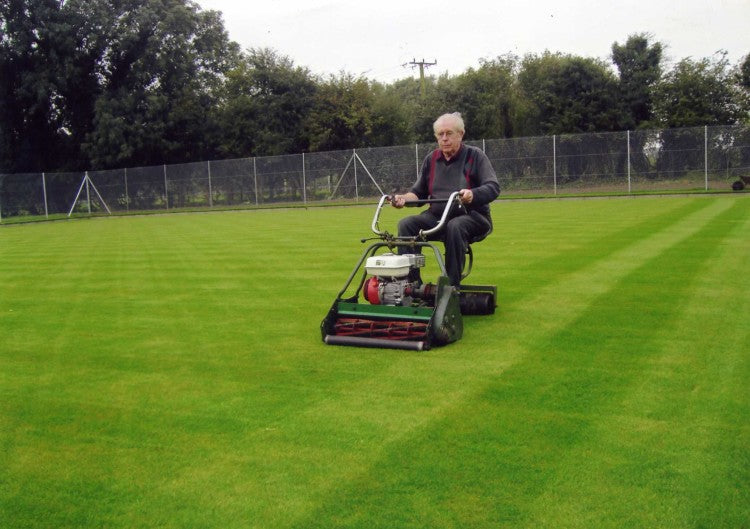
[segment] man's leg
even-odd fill
[[[417,236],[422,229],[429,229],[437,225],[439,219],[427,210],[426,210],[419,214],[405,217],[399,221],[398,228],[398,236]]]
[[[429,229],[437,225],[439,219],[434,216],[429,210],[425,210],[421,214],[405,217],[399,221],[398,228],[398,236],[413,237],[418,235],[421,229]],[[399,254],[414,253],[421,253],[421,248],[418,247],[412,248],[408,246],[399,246],[398,250]],[[421,281],[420,270],[417,268],[409,271],[409,281]]]
[[[464,215],[454,218],[448,222],[445,231],[446,267],[451,284],[455,286],[459,286],[465,262],[465,253],[469,243],[473,238],[484,234],[488,232],[491,226],[488,220],[479,214],[475,212],[472,214]]]

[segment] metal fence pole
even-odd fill
[[[130,202],[128,189],[127,168],[125,168],[124,171],[125,196],[125,199],[126,211],[129,212],[129,202]]]
[[[213,207],[212,196],[212,191],[211,170],[211,164],[210,159],[207,163],[208,184],[209,198],[209,207]]]
[[[306,182],[305,161],[305,154],[303,151],[302,156],[302,172],[303,194],[303,202],[306,206],[307,203],[306,188]]]
[[[556,196],[557,192],[557,182],[556,159],[556,135],[553,135],[553,183],[554,193]]]
[[[86,194],[87,206],[88,213],[91,214],[92,210],[91,209],[90,188],[90,182],[88,174],[88,170],[87,172],[86,170],[84,179],[85,183]]]
[[[628,129],[627,134],[627,173],[628,189],[628,193],[631,193],[631,162],[630,139],[630,132]]]
[[[167,173],[167,167],[165,163],[163,166],[164,185],[165,189],[165,206],[167,210],[169,209],[168,194]]]
[[[253,157],[253,175],[254,179],[255,201],[255,205],[258,206],[259,202],[258,196],[257,175],[256,157]]]
[[[359,200],[358,186],[357,173],[357,166],[356,153],[356,149],[353,149],[353,158],[352,156],[354,170],[355,192],[355,200],[358,204]]]
[[[708,141],[707,126],[704,126],[704,166],[705,186],[705,190],[708,190],[709,185],[708,182]]]
[[[47,198],[46,181],[46,177],[44,172],[43,171],[42,176],[43,194],[44,204],[45,214],[45,218],[48,218],[48,202]]]
[[[419,158],[419,149],[418,144],[415,144],[415,170],[416,168],[415,174],[418,179],[419,176],[420,169]]]

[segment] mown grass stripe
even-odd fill
[[[524,209],[514,211],[510,220],[503,219],[497,234],[487,240],[487,246],[494,245],[494,253],[500,254],[499,263],[507,262],[511,265],[503,269],[503,286],[523,285],[525,289],[504,288],[502,303],[512,304],[519,300],[519,296],[534,292],[566,275],[590,266],[594,260],[603,260],[641,240],[644,234],[652,234],[684,220],[686,216],[709,206],[712,200],[661,200],[650,208],[638,208],[637,215],[629,216],[630,208],[616,208],[614,214],[610,207],[587,208],[591,203],[579,202],[565,210],[567,215],[563,215],[554,203],[548,204],[549,212],[541,208],[537,218],[530,222]],[[561,233],[566,233],[565,244],[551,256],[544,250],[548,246],[557,246],[555,239]],[[503,227],[510,223],[514,236],[510,244],[503,240]],[[534,233],[539,227],[539,220],[555,227],[544,233]],[[518,252],[518,244],[529,245],[532,241],[537,247]],[[502,218],[507,205],[496,207],[496,215]],[[476,251],[481,255],[486,247],[480,246]],[[483,261],[479,269],[482,273],[487,264]],[[528,260],[529,252],[537,258]]]
[[[385,361],[372,356],[363,370],[352,364],[348,350],[330,370],[314,352],[323,352],[318,326],[349,264],[327,261],[333,255],[352,252],[333,237],[324,241],[331,253],[320,254],[320,232],[331,223],[331,218],[290,211],[289,216],[226,215],[149,219],[107,219],[101,222],[42,226],[12,235],[37,239],[19,257],[19,286],[0,298],[3,314],[18,327],[0,326],[1,342],[14,344],[0,354],[0,388],[3,431],[11,431],[3,467],[11,470],[4,479],[13,479],[0,498],[0,511],[23,527],[39,521],[47,509],[58,513],[57,525],[85,526],[87,514],[96,511],[96,524],[134,526],[125,513],[141,512],[148,525],[220,525],[236,520],[273,519],[282,503],[286,512],[295,497],[303,504],[311,489],[303,484],[328,465],[347,457],[297,423],[301,410],[346,388],[349,380],[373,375]],[[56,277],[37,277],[39,266],[72,271]],[[97,247],[101,266],[92,267],[83,248]],[[361,209],[340,210],[340,217],[361,218]],[[58,321],[49,317],[49,307],[57,307]],[[217,502],[223,504],[218,524],[215,519]],[[268,501],[247,502],[246,498],[267,497]],[[209,481],[215,493],[203,495]],[[227,276],[238,279],[226,289]],[[88,271],[90,282],[77,282]],[[46,482],[47,493],[34,486]],[[73,233],[80,247],[69,244]],[[234,487],[238,495],[225,496]],[[56,248],[46,251],[45,242]]]
[[[613,274],[612,263],[596,262],[590,267],[607,273],[607,286],[597,286],[597,294],[575,305],[585,309],[572,311],[570,319],[553,321],[563,325],[528,347],[523,355],[493,382],[481,387],[477,380],[461,394],[452,394],[453,401],[443,400],[444,413],[432,414],[436,422],[421,422],[411,435],[389,445],[381,458],[328,500],[323,510],[327,527],[388,527],[390,523],[402,527],[460,527],[478,525],[538,526],[594,523],[592,519],[581,519],[579,513],[555,511],[556,516],[534,516],[533,502],[539,501],[539,512],[555,510],[544,497],[546,487],[554,485],[561,462],[576,445],[587,443],[594,417],[606,409],[591,408],[595,403],[604,408],[637,376],[639,366],[606,353],[607,344],[617,344],[620,354],[648,339],[630,340],[611,327],[628,318],[624,312],[613,322],[601,320],[604,309],[617,315],[619,302],[632,303],[640,296],[627,284],[649,272],[651,265],[665,254],[669,263],[685,241],[705,239],[700,235],[707,225],[721,225],[729,204],[713,205],[705,211],[694,212],[678,223],[639,243],[643,248],[622,250],[625,255],[646,255],[644,259],[624,261],[623,274]],[[603,338],[587,334],[598,326],[613,333]],[[303,520],[297,527],[318,527],[315,516]],[[612,365],[600,365],[602,358],[597,356],[600,346],[606,351],[601,354],[612,360]],[[640,321],[646,326],[660,315],[653,313]],[[558,285],[557,295],[568,296],[568,289]],[[573,274],[571,285],[577,292],[578,272]],[[414,510],[423,514],[419,521],[408,516]],[[679,287],[679,283],[664,285],[666,291]],[[596,511],[604,523],[607,511]],[[710,257],[711,246],[705,248],[704,258]],[[427,513],[418,506],[433,505]],[[396,476],[387,469],[401,468]],[[474,368],[485,367],[479,359]],[[576,467],[565,467],[575,475]],[[373,512],[381,514],[374,523]]]
[[[502,204],[515,221],[483,243],[476,280],[500,285],[500,311],[490,318],[467,318],[462,341],[424,354],[327,347],[321,344],[318,325],[362,248],[358,241],[369,225],[371,208],[340,209],[332,215],[316,212],[239,213],[83,221],[0,232],[0,251],[15,258],[0,260],[0,275],[11,269],[18,284],[0,294],[0,344],[12,343],[14,348],[0,350],[0,466],[0,517],[16,520],[18,526],[48,526],[281,527],[416,527],[519,526],[519,521],[541,520],[529,507],[556,482],[571,487],[573,476],[595,477],[607,446],[608,420],[616,428],[638,416],[608,405],[642,400],[631,382],[641,363],[608,353],[621,371],[600,369],[589,334],[599,334],[620,348],[610,320],[595,315],[608,301],[629,309],[656,301],[654,310],[630,320],[615,312],[630,345],[656,351],[664,345],[650,337],[659,318],[679,324],[681,306],[694,301],[688,290],[676,297],[675,316],[659,300],[675,284],[637,283],[638,274],[649,261],[668,264],[711,224],[746,222],[748,203],[737,197]],[[703,252],[731,261],[740,230],[713,248],[695,245],[698,268],[708,268]],[[745,431],[729,424],[724,431],[738,443],[719,442],[714,448],[737,455]],[[559,365],[538,360],[554,352],[554,335],[569,339]],[[720,371],[735,383],[746,378],[746,363],[729,362]],[[642,505],[638,481],[622,488],[623,504]],[[731,488],[743,473],[717,474],[714,484]],[[610,391],[588,391],[579,381],[615,382]],[[726,388],[732,410],[743,412],[742,393]],[[707,307],[728,307],[725,291],[705,300]],[[523,263],[556,263],[558,272],[532,267],[516,272]],[[714,514],[698,499],[693,502],[697,520]],[[734,330],[724,347],[746,341],[746,334]],[[559,471],[573,460],[581,465],[568,479]],[[655,491],[654,500],[670,503],[670,490]],[[744,511],[732,504],[726,520],[740,519]],[[564,389],[556,401],[538,400],[539,394],[553,395]],[[80,264],[80,254],[99,256],[90,264]],[[686,459],[687,477],[702,478]],[[61,307],[48,320],[50,302]],[[589,270],[594,283],[590,292],[585,276]],[[664,510],[648,508],[655,518]],[[67,303],[57,298],[74,292]]]
[[[705,492],[709,476],[725,465],[708,446],[723,437],[726,426],[734,430],[734,421],[722,421],[715,430],[704,422],[717,420],[712,412],[694,413],[694,407],[711,400],[723,384],[717,380],[706,393],[695,393],[706,363],[710,361],[712,347],[720,347],[737,362],[743,355],[717,337],[684,341],[685,325],[700,323],[683,315],[692,307],[700,305],[700,296],[717,288],[707,278],[725,241],[736,241],[739,229],[726,230],[727,221],[744,213],[744,222],[748,223],[747,209],[737,204],[695,233],[640,267],[633,275],[588,310],[586,314],[552,340],[560,347],[544,361],[563,371],[550,390],[565,405],[561,413],[580,413],[589,419],[582,425],[578,445],[562,454],[557,468],[524,526],[548,526],[565,519],[569,527],[610,526],[655,526],[688,527],[696,525],[695,512],[711,516],[715,500],[736,498],[739,489],[714,490],[713,498],[695,498],[696,491]],[[648,337],[640,336],[629,326],[630,314],[619,310],[623,306],[641,306],[646,313],[640,322],[654,330]],[[586,331],[606,320],[613,332],[592,337]],[[655,415],[655,403],[669,403],[669,408]],[[536,393],[533,400],[541,405],[552,400]],[[720,265],[736,272],[737,259]],[[725,516],[720,526],[732,527],[734,522]],[[661,296],[647,296],[648,289],[659,289]],[[741,295],[743,305],[748,304],[747,289]],[[696,474],[707,478],[706,482],[695,481]],[[735,380],[733,386],[735,393],[742,386]],[[621,501],[627,489],[628,502]],[[684,473],[684,465],[694,467]],[[727,483],[725,474],[718,481]],[[640,397],[637,405],[630,399]],[[738,438],[735,449],[743,443]],[[713,307],[719,312],[726,307]]]

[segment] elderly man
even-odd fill
[[[423,160],[419,176],[409,192],[395,195],[391,201],[393,207],[400,208],[410,201],[429,199],[447,199],[454,191],[459,191],[461,208],[452,215],[442,233],[437,235],[445,241],[446,267],[451,284],[458,287],[465,262],[465,252],[470,240],[488,234],[492,228],[490,204],[500,194],[500,187],[494,170],[487,156],[481,150],[464,144],[463,140],[465,129],[463,119],[459,113],[441,115],[432,125],[439,146]],[[429,229],[438,224],[446,203],[431,203],[429,208],[419,214],[403,218],[399,224],[399,236],[417,236],[422,229]],[[401,247],[401,251],[405,253],[409,249]]]

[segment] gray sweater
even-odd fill
[[[417,180],[410,190],[421,199],[446,199],[454,192],[464,188],[473,190],[473,199],[471,203],[465,206],[468,211],[476,211],[489,218],[490,208],[489,204],[497,198],[500,192],[500,188],[497,177],[489,159],[484,152],[477,148],[463,144],[452,160],[447,162],[441,151],[437,149],[425,157]],[[431,204],[430,209],[436,215],[441,215],[445,204]]]

